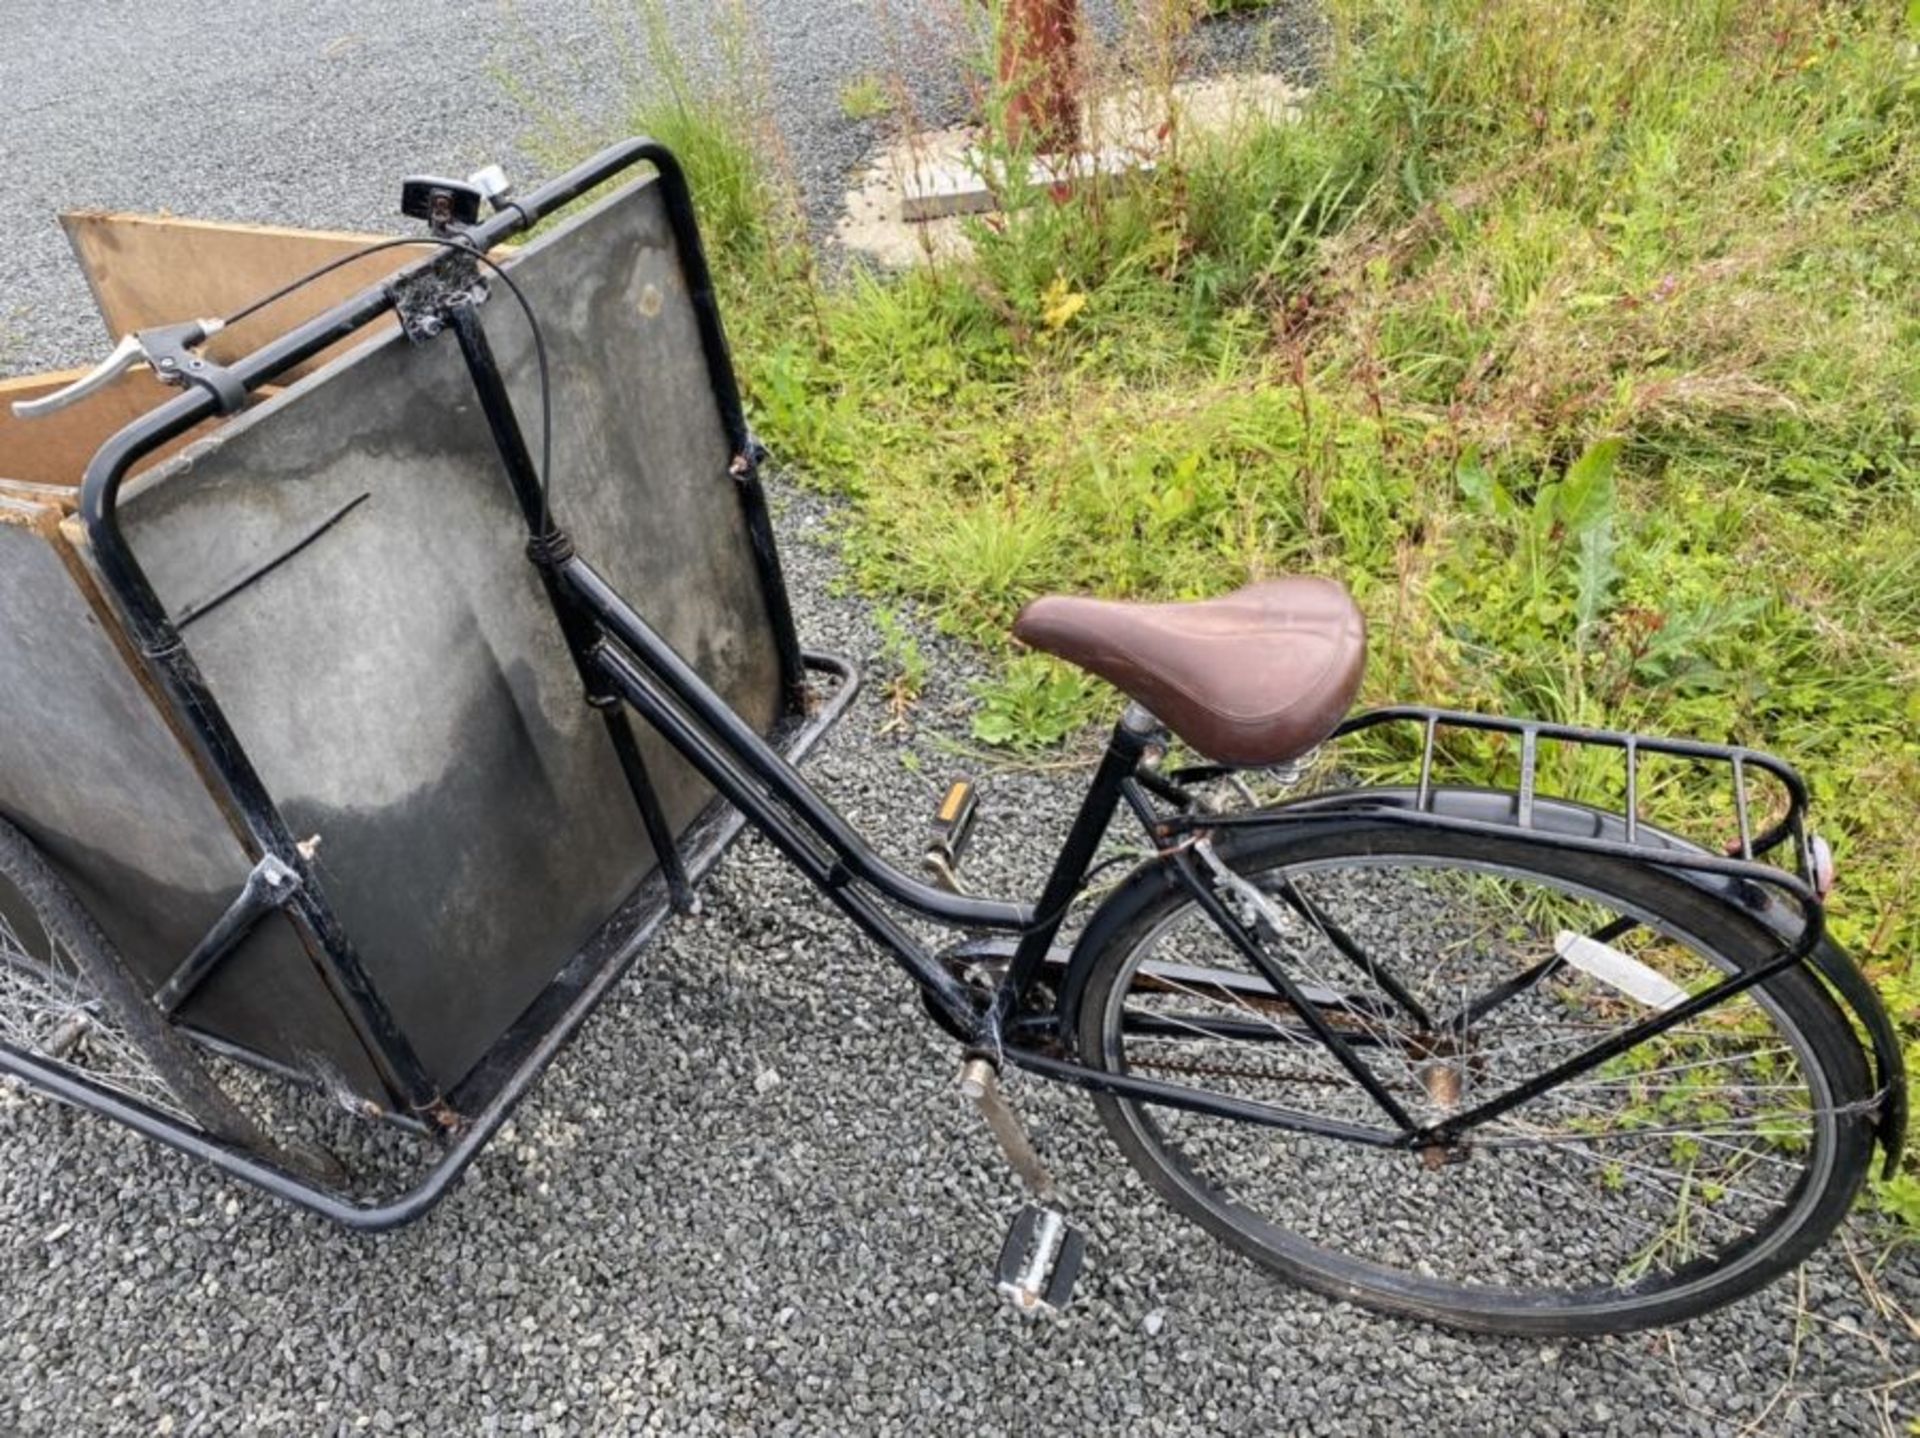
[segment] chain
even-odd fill
[[[1344,1086],[1349,1080],[1329,1075],[1279,1071],[1212,1062],[1155,1059],[1151,1060],[1131,1059],[1129,1069],[1143,1069],[1202,1076],[1290,1081],[1331,1086]]]

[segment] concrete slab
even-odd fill
[[[1066,184],[1097,183],[1155,167],[1175,146],[1191,137],[1230,135],[1238,128],[1286,122],[1296,116],[1307,91],[1273,75],[1249,75],[1175,84],[1171,89],[1133,87],[1114,90],[1088,105],[1081,130],[1091,141],[1086,152],[1058,159],[1036,159],[1024,178],[998,173],[977,125],[907,135],[888,144],[855,178],[835,235],[849,250],[895,268],[966,253],[965,217],[998,209],[1003,196]]]
[[[1037,156],[1002,167],[977,147],[968,147],[957,159],[918,169],[906,177],[900,200],[901,218],[908,222],[921,222],[999,209],[1002,195],[1024,193],[1034,188],[1078,187],[1152,169],[1154,162],[1117,147],[1062,156]]]

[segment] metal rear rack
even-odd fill
[[[1516,827],[1533,830],[1541,742],[1615,749],[1621,752],[1625,794],[1624,839],[1617,844],[1597,839],[1581,842],[1624,857],[1646,857],[1649,849],[1657,850],[1662,863],[1735,875],[1779,887],[1816,906],[1820,904],[1822,888],[1815,838],[1807,822],[1809,796],[1805,782],[1792,766],[1774,756],[1746,747],[1417,706],[1398,706],[1362,712],[1337,729],[1335,738],[1394,724],[1418,724],[1423,732],[1415,810],[1431,812],[1435,750],[1443,729],[1451,728],[1517,736],[1520,741],[1520,774],[1516,795]],[[1738,836],[1719,856],[1661,829],[1649,829],[1639,813],[1641,761],[1649,754],[1727,765]],[[1748,777],[1756,769],[1777,781],[1787,801],[1785,811],[1756,836]],[[1793,870],[1762,861],[1761,857],[1790,842]]]
[[[1601,1058],[1644,1040],[1798,964],[1808,964],[1841,1000],[1869,1039],[1878,1083],[1876,1134],[1884,1149],[1883,1176],[1898,1172],[1906,1125],[1907,1092],[1900,1040],[1859,966],[1826,939],[1825,900],[1833,879],[1831,855],[1810,826],[1808,786],[1791,764],[1753,748],[1404,704],[1367,711],[1345,720],[1328,741],[1377,729],[1411,729],[1417,743],[1418,778],[1412,785],[1330,789],[1267,806],[1220,813],[1206,811],[1186,786],[1232,776],[1233,768],[1209,764],[1178,770],[1147,786],[1183,810],[1155,826],[1159,834],[1354,816],[1432,829],[1512,838],[1517,831],[1544,847],[1611,857],[1681,872],[1771,930],[1782,946],[1775,955],[1711,986],[1618,1036]],[[1642,762],[1649,755],[1725,767],[1736,835],[1718,852],[1646,820]],[[1543,744],[1618,750],[1624,791],[1624,813],[1539,791]],[[1519,741],[1519,781],[1512,790],[1443,783],[1444,739],[1449,730],[1509,736]],[[1752,781],[1760,775],[1776,783],[1784,805],[1756,830]],[[1501,1102],[1506,1107],[1567,1076],[1558,1071],[1516,1091]]]
[[[1795,958],[1806,956],[1824,936],[1824,897],[1830,875],[1823,845],[1808,825],[1808,788],[1799,773],[1783,760],[1753,748],[1414,705],[1397,705],[1366,711],[1345,720],[1328,741],[1390,727],[1412,728],[1418,736],[1417,783],[1404,789],[1357,789],[1321,795],[1307,802],[1221,815],[1189,815],[1173,826],[1240,826],[1358,807],[1400,823],[1457,832],[1511,835],[1517,828],[1544,846],[1723,876],[1728,880],[1759,885],[1793,902],[1802,921],[1790,947]],[[1726,767],[1737,836],[1718,852],[1648,822],[1642,813],[1643,761],[1651,755]],[[1518,741],[1518,780],[1498,818],[1439,812],[1435,795],[1459,791],[1444,784],[1444,739],[1450,730],[1509,736]],[[1599,823],[1603,813],[1539,791],[1543,745],[1612,749],[1620,753],[1625,805],[1616,825]],[[1757,773],[1775,782],[1785,803],[1781,813],[1766,816],[1757,832],[1752,782]],[[1226,774],[1219,766],[1204,766],[1169,776],[1177,783]],[[1576,832],[1565,824],[1569,812],[1594,817],[1592,832]],[[1782,862],[1766,858],[1783,848]],[[1550,812],[1558,826],[1541,822]]]

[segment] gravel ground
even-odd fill
[[[1274,1283],[1164,1211],[1119,1164],[1083,1099],[1017,1082],[1012,1089],[1091,1237],[1092,1260],[1073,1311],[1057,1321],[1022,1322],[993,1295],[987,1272],[1019,1193],[984,1132],[951,1091],[955,1062],[901,978],[757,841],[743,842],[709,883],[703,917],[673,923],[446,1206],[418,1226],[377,1239],[340,1233],[87,1117],[30,1099],[0,1101],[0,1433],[892,1433],[1537,1432],[1904,1432],[1917,1389],[1874,1394],[1920,1365],[1912,1330],[1878,1299],[1920,1313],[1920,1281],[1901,1257],[1864,1284],[1844,1245],[1831,1245],[1794,1281],[1675,1332],[1568,1345],[1464,1338],[1371,1316]],[[11,100],[5,204],[13,369],[79,360],[99,348],[47,212],[83,203],[382,228],[395,176],[509,153],[524,120],[483,75],[507,32],[491,3],[274,6],[214,0],[193,8],[13,0],[0,70]],[[965,727],[970,661],[928,637],[935,680],[903,726],[872,684],[809,769],[844,812],[898,858],[908,856]],[[836,111],[837,77],[885,57],[868,2],[793,4],[766,17],[811,184],[836,184],[862,143]],[[1071,774],[994,773],[969,872],[984,888],[1027,887],[1066,824]],[[816,500],[775,489],[804,638],[877,667],[882,649],[865,605],[837,594],[830,514]],[[523,23],[555,41],[589,33],[588,6],[522,3]],[[103,77],[124,75],[141,96],[130,106]],[[403,88],[437,74],[467,88]],[[1865,1234],[1846,1241],[1869,1264]]]
[[[1091,1264],[1067,1316],[1023,1322],[992,1293],[989,1267],[1020,1193],[985,1132],[952,1092],[955,1058],[897,974],[756,840],[745,840],[708,883],[704,916],[672,924],[453,1197],[424,1223],[377,1239],[341,1234],[92,1119],[32,1099],[0,1104],[0,1431],[8,1434],[473,1432],[864,1433],[1569,1432],[1901,1432],[1906,1417],[1872,1391],[1920,1367],[1920,1349],[1895,1312],[1878,1310],[1848,1256],[1874,1261],[1864,1233],[1828,1247],[1793,1281],[1676,1331],[1572,1344],[1465,1338],[1375,1316],[1277,1284],[1168,1213],[1120,1163],[1083,1099],[1016,1080],[1011,1088],[1091,1239]],[[926,637],[935,679],[903,726],[873,682],[808,770],[850,818],[903,860],[956,757],[971,677],[967,657]],[[1067,774],[993,773],[969,873],[986,889],[1029,885],[1066,823],[1074,789]],[[864,604],[837,596],[829,514],[816,499],[775,490],[804,637],[884,673],[880,641]],[[1871,1290],[1920,1313],[1920,1281],[1896,1258]]]

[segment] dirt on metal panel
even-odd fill
[[[136,974],[156,988],[219,918],[251,863],[133,666],[130,654],[59,532],[60,510],[0,486],[0,742],[0,814],[23,829],[70,884]],[[184,1014],[195,1025],[245,1039],[269,1058],[330,1074],[364,1093],[380,1093],[373,1070],[289,926],[276,916],[261,926]]]
[[[374,979],[436,1078],[451,1086],[652,867],[652,856],[597,714],[582,702],[579,681],[524,549],[524,530],[451,335],[417,346],[396,333],[366,345],[194,445],[132,486],[122,509],[130,541],[171,612],[192,616],[183,637],[296,833],[317,838],[320,877]],[[546,328],[555,385],[553,508],[582,551],[734,705],[764,729],[778,713],[779,673],[766,607],[729,468],[732,459],[664,207],[651,181],[616,194],[524,250],[513,269]],[[486,324],[537,452],[539,412],[527,323],[502,290],[485,307]],[[711,796],[685,763],[646,733],[645,752],[671,822],[684,828]]]

